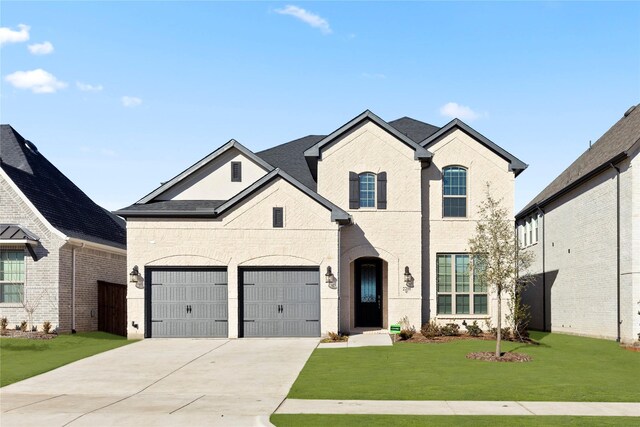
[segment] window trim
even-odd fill
[[[5,252],[13,252],[22,254],[22,280],[18,281],[0,280],[0,306],[21,306],[24,300],[24,289],[26,284],[27,278],[27,270],[26,253],[24,248],[8,247],[10,248],[0,248],[0,253]],[[21,285],[20,301],[4,301],[4,285]]]
[[[242,182],[242,162],[240,161],[232,161],[231,164],[231,182]],[[235,166],[238,166],[238,175],[236,176],[234,172],[235,172]]]
[[[358,185],[359,209],[377,209],[377,174],[371,171],[366,171],[364,172],[358,173]],[[373,180],[373,189],[371,190],[373,197],[372,206],[363,206],[362,203],[363,201],[361,183],[361,178],[366,175],[370,175]]]
[[[469,217],[468,207],[469,189],[469,168],[462,165],[456,164],[452,164],[446,166],[442,168],[442,218],[453,219],[465,219]],[[455,195],[445,195],[445,185],[444,180],[446,169],[459,168],[465,171],[465,196]],[[445,198],[454,199],[465,199],[465,216],[449,216],[445,215]]]
[[[483,292],[475,291],[474,286],[475,276],[471,267],[471,262],[472,254],[460,252],[437,252],[435,260],[435,266],[436,278],[435,283],[436,289],[435,310],[437,318],[449,318],[453,317],[460,318],[487,318],[491,316],[490,297],[489,299],[490,291],[488,285],[485,285],[487,291]],[[469,258],[468,269],[468,291],[456,291],[456,277],[455,264],[457,256],[466,256]],[[450,292],[440,292],[438,289],[439,281],[438,258],[441,256],[449,256],[451,260],[450,285]],[[456,313],[457,309],[457,296],[463,296],[465,295],[469,297],[469,313]],[[450,297],[451,301],[450,309],[452,313],[440,313],[438,310],[438,300],[441,295]],[[486,296],[487,306],[486,313],[475,313],[475,296],[482,296]]]

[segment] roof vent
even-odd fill
[[[624,114],[624,117],[626,117],[630,115],[632,111],[636,108],[636,105],[631,106]]]
[[[25,140],[25,145],[29,150],[35,154],[38,154],[38,150],[35,144],[28,140]]]

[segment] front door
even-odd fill
[[[382,327],[382,306],[383,302],[382,293],[382,264],[380,259],[376,258],[362,258],[355,261],[355,298],[356,327]]]

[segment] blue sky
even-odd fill
[[[309,134],[327,134],[368,108],[387,121],[407,115],[442,127],[454,114],[531,166],[516,179],[516,211],[522,207],[634,105],[640,102],[640,3],[550,2],[523,3],[405,2],[241,2],[2,2],[0,6],[1,45],[0,122],[10,124],[101,206],[114,210],[130,204],[233,137],[255,152]]]

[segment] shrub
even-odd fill
[[[27,326],[28,326],[27,322],[23,320],[20,325],[20,331],[25,332],[27,331]]]
[[[403,329],[401,330],[399,335],[402,340],[407,340],[412,338],[416,331],[415,332],[415,328],[412,327],[412,328]]]
[[[506,340],[510,340],[511,338],[511,329],[508,327],[506,327],[501,329],[501,335],[502,339]],[[491,328],[491,333],[493,337],[497,337],[497,328],[493,327],[495,328]]]
[[[334,332],[328,332],[327,334],[327,338],[324,339],[323,342],[339,342],[346,341],[348,340],[348,336]]]
[[[442,334],[441,329],[436,323],[433,319],[429,322],[424,324],[421,328],[421,333],[424,337],[429,339],[437,336],[441,336]]]
[[[45,334],[49,334],[52,326],[50,322],[49,321],[45,321],[43,324],[42,328]]]
[[[459,334],[459,330],[460,328],[458,324],[453,323],[449,323],[441,328],[442,335],[447,336],[458,336]]]
[[[0,331],[3,335],[5,333],[8,325],[8,321],[7,317],[2,317],[0,320]]]
[[[478,326],[477,321],[474,320],[472,324],[471,325],[467,324],[465,326],[469,335],[475,337],[480,336],[482,332],[482,329]]]

